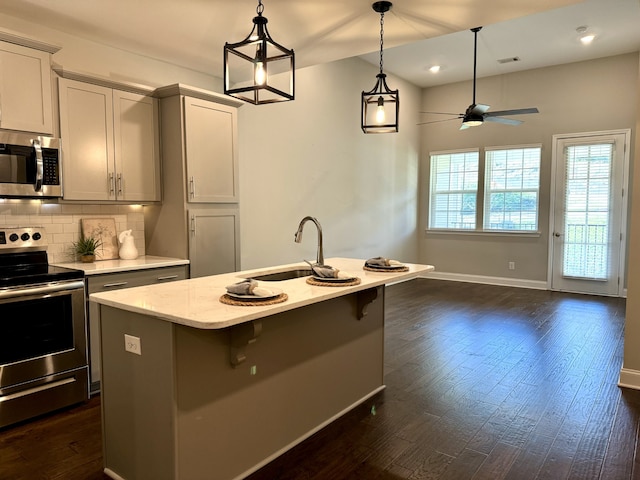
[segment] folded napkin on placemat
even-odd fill
[[[380,267],[384,268],[385,267],[396,267],[400,268],[404,266],[402,263],[395,260],[388,259],[383,257],[375,257],[369,259],[365,261],[365,266],[373,268]]]
[[[276,293],[269,289],[262,287],[258,286],[258,281],[251,279],[247,279],[232,285],[226,287],[227,292],[234,295],[250,295],[258,297],[272,297]]]
[[[354,275],[350,274],[346,272],[343,272],[336,268],[328,265],[313,264],[305,259],[305,262],[309,264],[313,273],[315,277],[323,278],[346,279],[355,278]]]

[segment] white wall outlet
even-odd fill
[[[509,270],[515,270],[515,262],[511,261],[509,263],[508,261],[508,266]]]
[[[125,347],[125,351],[133,353],[141,356],[141,345],[140,338],[128,334],[124,334]]]

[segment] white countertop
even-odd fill
[[[226,286],[239,282],[243,279],[262,274],[287,270],[293,267],[309,268],[307,264],[299,263],[191,279],[93,294],[89,296],[91,301],[129,311],[153,316],[163,320],[202,329],[217,329],[224,328],[370,288],[411,279],[435,269],[431,265],[405,264],[409,268],[409,272],[372,272],[363,270],[364,259],[331,258],[326,260],[327,264],[361,278],[361,284],[354,286],[317,286],[306,284],[306,277],[274,282],[259,281],[261,286],[281,289],[288,297],[287,301],[272,305],[250,306],[234,306],[221,303],[218,299],[226,293]]]
[[[124,260],[120,259],[106,260],[98,260],[91,263],[73,262],[52,264],[52,265],[74,269],[81,270],[88,276],[92,275],[112,273],[164,267],[186,265],[190,264],[188,260],[167,257],[151,256],[140,256],[133,260]]]

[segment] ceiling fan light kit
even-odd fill
[[[399,91],[390,89],[386,82],[386,76],[383,71],[384,27],[384,13],[390,10],[392,3],[388,1],[380,1],[372,4],[373,10],[380,14],[380,72],[376,76],[376,83],[373,89],[369,91],[362,91],[361,100],[361,127],[364,133],[393,133],[398,131],[399,105]]]
[[[520,125],[522,121],[513,119],[503,118],[503,116],[517,115],[539,113],[538,109],[534,107],[530,108],[517,109],[488,112],[490,106],[476,103],[477,64],[477,34],[482,28],[481,26],[470,29],[474,34],[474,53],[473,76],[473,93],[472,104],[467,107],[465,113],[458,114],[439,112],[419,112],[421,113],[439,115],[454,115],[454,118],[418,123],[421,125],[444,122],[449,120],[462,119],[460,130],[466,129],[470,127],[479,126],[486,122],[492,122],[510,125]]]
[[[295,58],[294,51],[283,46],[274,41],[270,35],[267,28],[268,19],[262,15],[264,8],[260,0],[256,9],[257,14],[253,19],[253,29],[245,39],[236,43],[225,43],[224,50],[224,90],[225,94],[256,105],[294,100],[295,78]]]

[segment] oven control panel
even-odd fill
[[[37,249],[40,250],[46,249],[47,244],[44,229],[43,227],[0,227],[0,251],[7,249],[18,250],[24,249],[29,250]]]

